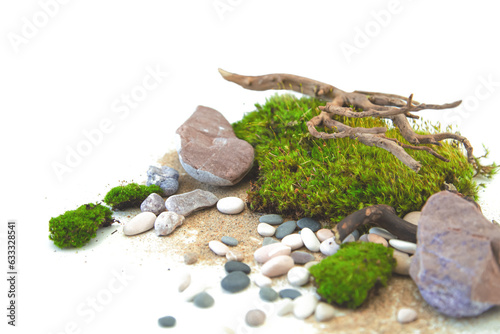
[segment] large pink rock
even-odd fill
[[[178,128],[176,132],[179,140],[177,148],[181,164],[189,175],[201,182],[212,185],[229,186],[236,184],[248,173],[252,166],[254,158],[254,149],[249,143],[236,137],[230,123],[225,119],[223,115],[214,109],[202,106],[198,106],[196,110],[186,122]]]
[[[476,316],[496,305],[500,305],[500,227],[485,218],[476,205],[447,190],[434,195],[429,198],[422,211],[418,224],[417,249],[410,266],[410,275],[417,285],[423,298],[432,306],[445,315],[456,317]]]

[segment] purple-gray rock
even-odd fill
[[[155,232],[157,236],[163,236],[171,234],[177,227],[182,225],[185,219],[184,216],[178,214],[174,212],[162,212],[156,219],[154,224]]]
[[[176,131],[178,143],[177,148],[179,159],[186,172],[198,181],[212,185],[223,186],[230,186],[239,182],[251,169],[254,158],[254,149],[249,143],[236,137],[231,125],[220,112],[208,107],[198,106],[196,110],[186,122],[181,125]]]
[[[186,216],[195,211],[214,206],[217,203],[218,199],[213,193],[204,190],[196,189],[196,190],[189,192],[177,195],[170,196],[165,203],[166,208],[168,211],[172,211],[178,214],[186,217]]]
[[[142,202],[140,208],[142,212],[151,212],[155,214],[157,216],[161,213],[166,210],[165,203],[165,201],[161,196],[156,193],[152,193]]]
[[[500,304],[500,228],[486,219],[474,204],[448,191],[443,191],[430,197],[423,208],[419,222],[417,238],[417,249],[410,266],[410,275],[417,285],[424,300],[440,312],[451,317],[466,317],[479,315],[494,306]]]
[[[174,194],[177,192],[179,185],[178,181],[179,175],[178,171],[172,168],[167,166],[163,166],[160,168],[154,166],[150,166],[147,172],[148,179],[146,184],[149,186],[153,184],[159,186],[163,191],[165,196],[169,196]]]

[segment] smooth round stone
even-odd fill
[[[369,233],[371,234],[375,234],[380,236],[387,240],[392,239],[397,239],[397,237],[395,236],[387,230],[379,227],[373,227],[369,229]]]
[[[165,200],[159,195],[156,193],[152,193],[142,202],[140,208],[142,212],[151,212],[157,215],[166,210],[165,204]]]
[[[170,316],[164,316],[166,317],[159,318],[158,321],[158,325],[161,327],[167,328],[170,327],[174,327],[176,323],[176,319],[174,317]]]
[[[265,322],[266,318],[266,314],[262,311],[258,309],[254,309],[249,311],[248,311],[245,317],[245,321],[248,326],[252,327],[256,327],[260,326]]]
[[[244,258],[244,257],[243,253],[236,251],[232,250],[230,250],[226,253],[226,257],[228,261],[239,261],[241,262]]]
[[[229,246],[233,247],[238,245],[238,240],[233,237],[228,236],[224,236],[221,238],[221,242],[228,246]]]
[[[244,201],[237,197],[224,197],[226,198],[221,198],[217,203],[217,208],[221,213],[226,214],[237,214],[241,213],[244,209]]]
[[[317,264],[321,262],[319,261],[309,261],[311,262],[307,262],[304,266],[304,268],[308,269],[308,271],[311,266],[312,268],[312,266]]]
[[[389,239],[389,244],[394,248],[398,250],[406,253],[413,254],[416,252],[417,245],[414,243],[396,239]]]
[[[293,286],[300,286],[304,285],[308,283],[310,278],[310,274],[308,270],[303,267],[293,267],[288,271],[287,276],[288,282]]]
[[[305,264],[309,262],[314,260],[315,258],[313,255],[307,252],[301,251],[294,251],[290,255],[294,261],[295,264]]]
[[[251,268],[246,264],[241,262],[235,261],[227,261],[224,266],[226,271],[226,272],[231,273],[231,272],[240,271],[246,274],[249,274],[251,270]]]
[[[275,234],[276,228],[273,226],[269,224],[265,223],[259,223],[257,227],[257,231],[259,234],[260,235],[264,237],[271,237]]]
[[[293,300],[302,295],[301,292],[295,289],[283,289],[279,291],[279,294],[280,298],[288,298],[292,300]]]
[[[388,243],[386,239],[381,236],[376,234],[370,233],[367,238],[369,242],[381,244],[385,247],[388,247]]]
[[[261,299],[265,301],[272,302],[276,300],[279,296],[278,294],[273,288],[269,287],[262,287],[259,292],[259,295]]]
[[[293,250],[299,249],[300,248],[304,246],[301,235],[299,234],[292,234],[285,236],[281,241],[281,243],[288,246]]]
[[[275,233],[275,237],[279,239],[281,239],[290,234],[294,232],[297,227],[297,225],[296,221],[287,221],[278,226]]]
[[[195,296],[193,300],[194,305],[201,308],[208,308],[214,305],[214,301],[213,297],[206,292],[203,291]]]
[[[301,319],[305,319],[314,313],[315,310],[318,303],[318,299],[315,295],[311,294],[307,294],[297,297],[294,301],[294,307],[293,312],[296,318]]]
[[[316,307],[315,312],[315,319],[320,322],[327,321],[331,319],[335,316],[335,308],[331,305],[324,302],[319,302]]]
[[[301,219],[300,218],[297,222],[297,226],[301,229],[306,228],[308,228],[314,232],[318,231],[322,226],[320,223],[315,220],[311,218],[306,217]]]
[[[258,249],[254,252],[254,260],[260,263],[265,263],[274,257],[282,255],[290,255],[291,251],[291,248],[281,243],[274,243],[262,247]]]
[[[411,258],[410,257],[407,253],[401,252],[395,249],[394,249],[393,253],[393,257],[396,261],[396,265],[394,269],[393,268],[393,272],[402,275],[409,275],[409,270],[411,262]]]
[[[420,218],[421,214],[421,211],[414,211],[407,214],[403,217],[403,219],[413,224],[418,226],[418,222]]]
[[[156,215],[151,212],[142,212],[137,215],[127,222],[123,228],[123,233],[129,236],[139,234],[149,230],[153,228],[156,219]]]
[[[355,236],[352,233],[347,236],[346,237],[342,242],[343,243],[355,242],[356,240]]]
[[[403,324],[406,323],[412,322],[416,320],[418,316],[417,312],[413,309],[409,308],[400,308],[397,314],[397,321]]]
[[[301,237],[304,244],[307,249],[313,252],[319,252],[320,250],[320,243],[315,234],[312,230],[307,227],[306,227],[301,230]]]
[[[190,265],[191,265],[197,262],[198,258],[198,254],[193,252],[189,252],[184,254],[184,260],[185,264]]]
[[[250,280],[248,276],[244,273],[240,271],[236,271],[229,273],[227,276],[222,279],[221,283],[221,287],[225,290],[231,293],[235,293],[243,290],[249,286],[250,282]]]
[[[191,276],[189,272],[188,271],[184,271],[180,273],[178,277],[178,290],[179,292],[183,292],[189,286],[191,282]]]
[[[262,246],[264,246],[274,243],[279,243],[279,241],[271,237],[264,237],[262,244]]]
[[[282,222],[283,224],[283,218],[280,216],[282,215],[274,214],[267,214],[269,215],[264,215],[259,218],[259,222],[274,225],[280,225]]]
[[[217,240],[214,240],[209,242],[209,248],[217,255],[221,256],[225,256],[229,249],[226,245],[221,242]]]
[[[329,229],[321,229],[316,232],[316,235],[319,241],[322,242],[326,240],[327,239],[333,238],[334,236],[333,232]]]
[[[328,256],[335,254],[338,251],[340,247],[335,241],[335,238],[333,237],[323,241],[320,245],[320,251],[323,255]]]
[[[253,282],[259,287],[270,287],[272,284],[272,279],[268,277],[261,274],[257,274],[252,277],[253,278]]]
[[[293,300],[289,298],[285,298],[285,299],[279,301],[276,306],[276,314],[279,316],[284,316],[294,311],[293,310],[294,305]]]
[[[261,273],[266,276],[271,277],[277,277],[286,274],[294,265],[294,261],[290,256],[286,255],[280,255],[270,259],[269,261],[265,262],[261,269]]]
[[[364,242],[368,242],[368,234],[364,234],[360,236],[359,241]]]

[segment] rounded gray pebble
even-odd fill
[[[315,258],[313,255],[307,252],[301,251],[294,251],[290,255],[294,261],[295,264],[304,264],[314,260]]]
[[[279,241],[271,237],[266,237],[263,239],[262,246],[264,246],[275,243],[279,243]]]
[[[287,221],[278,226],[275,233],[275,237],[279,239],[281,239],[286,236],[293,233],[297,227],[297,225],[296,221]]]
[[[252,327],[256,327],[260,326],[265,322],[266,318],[266,314],[262,311],[258,309],[254,309],[249,311],[248,311],[245,317],[245,320],[248,326]]]
[[[300,229],[307,228],[311,229],[313,232],[317,232],[318,230],[322,228],[321,224],[315,220],[311,218],[307,217],[300,219],[297,221],[297,225]]]
[[[221,287],[225,290],[229,292],[234,293],[241,291],[248,287],[250,284],[250,278],[246,274],[241,271],[235,271],[230,273],[222,279],[221,283]]]
[[[281,289],[279,293],[280,298],[289,298],[293,300],[298,297],[302,295],[301,292],[295,289]]]
[[[161,327],[174,327],[176,323],[176,319],[174,317],[170,316],[164,316],[166,317],[159,318],[158,321],[158,325]]]
[[[227,261],[224,266],[226,271],[226,272],[231,273],[231,272],[240,271],[246,274],[249,274],[251,270],[251,269],[247,264],[237,261]]]
[[[161,196],[156,193],[152,193],[142,202],[140,208],[142,212],[151,212],[155,214],[157,216],[161,213],[166,210],[165,203],[165,201]]]
[[[269,287],[262,287],[259,292],[259,295],[261,299],[265,301],[272,302],[276,300],[279,296],[278,294],[273,288]]]
[[[237,246],[238,244],[238,240],[232,237],[228,236],[224,236],[221,238],[221,242],[229,246]]]
[[[208,308],[214,305],[214,301],[213,297],[206,292],[201,292],[195,296],[193,302],[197,307],[204,308]]]
[[[283,218],[280,216],[282,215],[274,214],[267,214],[269,215],[264,215],[259,218],[259,222],[264,223],[266,223],[272,225],[281,225],[279,224],[283,223]]]
[[[196,263],[198,259],[198,254],[193,252],[189,252],[184,254],[184,260],[185,264],[190,265]]]

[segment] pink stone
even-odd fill
[[[262,274],[268,277],[275,277],[287,274],[290,269],[294,267],[294,263],[293,259],[289,256],[285,255],[281,255],[270,259],[262,266],[261,271]]]
[[[333,232],[329,229],[321,229],[316,232],[316,235],[320,242],[324,242],[323,241],[328,239],[334,237],[334,236]]]
[[[274,257],[282,255],[291,255],[291,248],[281,243],[274,243],[262,247],[258,249],[254,252],[254,257],[255,261],[260,263],[264,263]]]
[[[387,240],[380,236],[376,234],[370,233],[367,238],[369,242],[382,244],[384,247],[388,247],[388,244]]]

